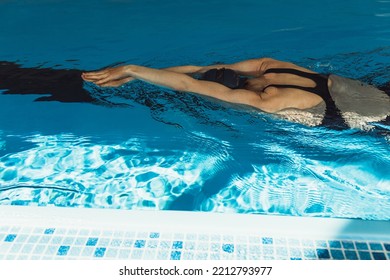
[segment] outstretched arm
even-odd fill
[[[242,89],[233,90],[217,83],[207,81],[197,80],[185,74],[164,70],[155,69],[141,66],[132,65],[128,65],[117,68],[112,68],[97,72],[83,74],[83,78],[87,80],[91,80],[98,85],[103,85],[112,80],[117,80],[126,77],[130,77],[142,80],[146,82],[165,87],[175,90],[185,92],[191,92],[215,98],[224,101],[232,103],[248,105],[252,106],[267,112],[275,112],[274,108],[270,107],[270,104],[262,99],[260,95],[254,92],[248,90]]]
[[[218,68],[226,68],[231,69],[237,72],[238,74],[246,76],[257,76],[261,75],[264,71],[265,62],[272,60],[268,58],[259,58],[255,59],[246,60],[238,62],[231,64],[218,64],[206,66],[196,66],[190,65],[165,68],[163,69],[166,70],[178,73],[193,74],[201,74],[211,69]]]
[[[192,75],[197,74],[202,74],[211,69],[216,68],[228,68],[233,70],[237,72],[238,74],[246,76],[259,76],[265,70],[264,67],[265,62],[269,61],[271,59],[263,58],[258,59],[252,59],[239,62],[231,64],[218,64],[207,66],[197,66],[193,65],[177,66],[162,69],[164,70],[177,73]],[[128,74],[126,70],[127,66],[120,66],[118,67],[110,68],[95,72],[83,73],[82,77],[84,80],[98,84],[99,86],[108,87],[115,87],[134,80],[134,78]],[[111,79],[105,79],[103,84],[101,81],[102,79],[109,71],[111,74]]]
[[[240,75],[247,76],[251,76],[256,77],[261,75],[264,71],[266,62],[270,61],[272,59],[266,58],[259,58],[257,59],[251,59],[238,62],[231,64],[219,64],[201,67],[201,69],[197,71],[199,72],[197,73],[203,73],[211,69],[216,68],[226,68],[231,69],[235,71]]]
[[[110,68],[105,69],[100,71],[83,73],[82,77],[85,81],[92,82],[100,86],[105,87],[116,87],[124,84],[131,81],[135,80],[135,77],[131,76],[128,70],[128,65],[124,65],[126,66],[121,66]],[[178,66],[166,68],[162,69],[164,70],[172,72],[191,75],[201,73],[202,66],[185,65],[187,66]]]

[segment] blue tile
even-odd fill
[[[46,230],[45,228],[44,234],[53,234],[55,232],[55,228],[47,228]]]
[[[267,246],[263,247],[263,254],[266,255],[272,255],[274,254],[274,250],[273,246]],[[287,250],[285,250],[285,252],[284,256],[287,256]]]
[[[144,248],[146,243],[146,241],[144,240],[136,240],[134,244],[134,247],[137,248]]]
[[[126,247],[132,247],[133,245],[133,240],[124,240],[123,243],[123,245],[121,246]]]
[[[305,248],[303,251],[304,253],[304,257],[308,259],[316,259],[317,257],[315,252],[314,249],[309,249]]]
[[[103,257],[105,253],[106,249],[107,248],[100,247],[98,249],[97,247],[94,253],[94,256],[97,257]]]
[[[311,240],[304,239],[306,240],[301,240],[302,246],[307,247],[312,247],[314,246],[314,242]]]
[[[262,240],[262,244],[273,244],[273,238],[267,237],[263,237]]]
[[[160,237],[160,233],[156,232],[151,232],[153,233],[150,233],[149,237],[152,238],[159,238]]]
[[[292,238],[290,238],[289,240],[288,238],[288,243],[290,247],[295,247],[293,246],[298,247],[300,246],[300,240]]]
[[[382,251],[383,249],[382,245],[379,243],[369,243],[369,244],[371,250]]]
[[[290,258],[290,260],[302,260],[302,258],[297,258],[294,257]]]
[[[389,243],[385,243],[384,246],[386,251],[390,251],[390,244]]]
[[[358,258],[356,251],[346,250],[345,253],[346,259],[349,260],[357,260]]]
[[[301,257],[302,255],[301,250],[298,248],[290,248],[290,256],[293,257]]]
[[[171,243],[167,241],[161,241],[159,245],[160,248],[167,249],[171,248]]]
[[[86,246],[96,246],[97,242],[98,242],[98,238],[89,238],[87,241]]]
[[[63,256],[67,255],[68,252],[70,248],[70,246],[60,246],[57,252],[57,255]]]
[[[356,248],[359,250],[368,250],[368,246],[366,242],[355,242]]]
[[[332,258],[336,260],[341,260],[345,259],[344,255],[342,251],[343,250],[330,250]]]
[[[372,258],[370,252],[366,251],[359,251],[358,253],[361,260],[371,260]]]
[[[339,241],[329,241],[329,247],[332,248],[341,248],[341,242]]]
[[[37,243],[37,241],[38,241],[40,236],[37,236],[33,235],[31,236],[30,236],[27,242],[30,243]]]
[[[386,255],[383,253],[376,252],[372,252],[373,258],[376,260],[386,260]]]
[[[319,259],[330,259],[330,255],[328,250],[326,249],[316,249],[317,253]]]
[[[213,243],[211,244],[210,245],[210,251],[215,253],[220,251],[220,248],[218,243]]]
[[[225,252],[229,253],[233,253],[234,251],[234,245],[232,244],[223,244],[222,246],[222,250]]]
[[[288,252],[286,248],[282,247],[276,247],[276,255],[279,256],[287,257],[288,256]],[[270,253],[272,251],[270,250],[266,250],[268,249],[264,248],[264,252],[266,253]],[[273,249],[272,252],[273,254]]]
[[[27,206],[29,205],[29,201],[17,200],[18,201],[13,201],[12,200],[11,205],[22,206]]]
[[[115,247],[119,247],[121,245],[122,241],[118,239],[115,239],[111,241],[111,246]]]
[[[9,234],[5,237],[4,242],[13,242],[15,239],[17,235],[15,234]]]
[[[342,241],[342,244],[345,249],[355,249],[354,244],[353,242],[349,241]]]
[[[150,240],[149,242],[148,240],[147,247],[150,248],[157,248],[158,244],[158,242],[154,240]]]
[[[181,258],[181,251],[172,251],[171,254],[170,259],[173,260],[180,260]]]
[[[172,247],[174,249],[182,249],[183,247],[183,242],[181,241],[174,241]]]
[[[322,240],[317,240],[315,243],[316,246],[322,248],[327,248],[327,242]]]

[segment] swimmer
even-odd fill
[[[191,92],[231,103],[251,106],[264,112],[274,114],[283,118],[312,126],[320,125],[333,126],[340,128],[366,128],[370,122],[376,122],[384,120],[390,113],[390,97],[384,92],[372,86],[364,84],[358,81],[337,76],[332,74],[328,75],[320,74],[294,64],[269,58],[261,58],[243,61],[231,64],[222,64],[206,66],[195,66],[191,65],[157,69],[134,65],[125,65],[92,72],[83,73],[82,77],[85,81],[90,82],[102,87],[116,87],[134,80],[141,80],[156,85],[169,88],[181,92]]]

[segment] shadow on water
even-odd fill
[[[48,101],[71,102],[88,102],[92,103],[95,101],[88,92],[83,87],[83,81],[81,77],[82,70],[70,69],[34,68],[25,68],[15,63],[2,61],[0,64],[0,89],[5,89],[4,94],[25,94],[44,95],[36,99],[35,101]]]
[[[101,88],[89,83],[85,83],[81,77],[82,70],[74,69],[32,68],[24,67],[14,62],[0,61],[0,89],[4,95],[43,95],[34,100],[37,102],[48,101],[54,101],[66,103],[90,103],[107,107],[132,107],[137,104],[149,107],[153,118],[158,121],[166,124],[181,127],[181,125],[177,122],[177,118],[166,117],[172,108],[198,118],[198,123],[208,123],[210,120],[202,113],[206,110],[220,110],[222,106],[193,95],[178,95],[174,92],[138,81],[123,86],[118,88]],[[229,129],[223,122],[216,121],[212,124],[218,127],[223,126]]]

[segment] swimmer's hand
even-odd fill
[[[99,86],[104,87],[117,87],[122,85],[135,79],[127,72],[127,66],[117,66],[119,67],[108,68],[100,71],[88,72],[81,75],[82,79],[88,82],[91,82]]]

